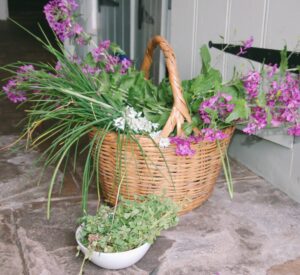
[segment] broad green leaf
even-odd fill
[[[250,109],[247,104],[246,100],[242,99],[238,99],[232,102],[235,106],[233,112],[227,117],[225,121],[226,123],[230,123],[238,119],[246,119],[249,117],[250,113]]]
[[[203,74],[207,74],[210,68],[210,64],[211,58],[208,48],[206,45],[203,45],[200,49],[200,54],[202,62],[202,67],[201,71]]]

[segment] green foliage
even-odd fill
[[[69,159],[74,156],[73,164],[75,168],[79,154],[85,154],[85,161],[83,174],[82,195],[82,208],[87,212],[88,191],[93,179],[98,172],[97,156],[101,151],[101,143],[96,138],[88,142],[82,151],[78,151],[78,145],[90,132],[95,127],[105,132],[114,131],[113,120],[122,116],[125,108],[130,105],[143,112],[147,118],[154,122],[158,122],[162,128],[171,112],[158,94],[158,88],[154,86],[150,80],[146,80],[143,74],[133,68],[126,74],[102,72],[96,76],[85,74],[82,69],[86,64],[94,68],[96,64],[90,52],[87,54],[82,64],[75,62],[65,50],[62,44],[58,41],[58,48],[52,46],[45,36],[45,41],[32,34],[54,57],[62,65],[58,72],[50,63],[34,64],[35,69],[24,75],[25,80],[19,88],[27,93],[28,110],[26,118],[27,124],[23,135],[28,137],[28,145],[35,147],[51,140],[50,145],[44,151],[39,160],[44,163],[45,168],[54,164],[55,169],[49,185],[47,215],[48,219],[50,215],[50,208],[52,192],[59,170],[64,171]],[[19,62],[2,68],[15,75],[18,67],[27,64]],[[112,44],[112,51],[116,53],[123,53],[117,45]],[[40,128],[38,136],[34,135],[35,130],[44,123],[48,126]],[[93,147],[99,146],[95,158],[93,158]],[[100,190],[98,185],[98,195],[100,201]],[[31,92],[38,89],[39,93]]]
[[[250,113],[250,109],[248,105],[247,106],[247,101],[244,99],[233,99],[233,103],[235,106],[233,112],[230,113],[225,122],[227,123],[231,123],[239,119],[246,119],[249,117]]]
[[[200,49],[200,54],[202,62],[202,71],[201,71],[204,75],[207,74],[210,69],[210,65],[211,57],[208,49],[206,45],[203,45]]]
[[[162,231],[176,225],[178,221],[177,213],[178,209],[177,205],[170,199],[155,195],[149,195],[145,197],[139,197],[136,201],[122,200],[115,209],[104,205],[100,207],[96,215],[87,215],[81,218],[80,222],[83,226],[81,237],[82,244],[93,251],[106,252],[119,252],[131,250],[142,245],[147,242],[151,244]]]
[[[232,96],[232,100],[231,103],[235,105],[233,112],[227,117],[225,121],[219,119],[217,110],[207,110],[212,119],[214,127],[222,128],[236,123],[240,119],[247,119],[250,113],[250,109],[245,99],[245,91],[242,80],[235,74],[231,80],[225,83],[222,82],[222,76],[221,72],[211,66],[211,57],[208,49],[205,45],[200,48],[200,54],[202,65],[201,73],[196,77],[190,80],[184,80],[182,83],[183,91],[183,95],[192,117],[192,123],[184,123],[183,128],[186,135],[191,135],[193,127],[201,128],[205,127],[199,116],[199,107],[203,101],[219,93],[225,93]],[[159,94],[168,94],[169,93],[170,86],[161,85],[160,87]],[[169,106],[170,103],[165,98],[163,103],[162,101],[162,105]],[[167,98],[171,98],[169,94]]]
[[[131,106],[135,106],[136,110],[142,111],[146,117],[146,118],[155,123],[159,123],[160,128],[164,126],[170,114],[172,103],[172,92],[169,84],[166,79],[161,83],[160,87],[156,87],[151,81],[145,79],[144,74],[141,72],[136,71],[134,76],[132,76],[132,72],[129,76],[132,80],[132,84],[128,90],[128,96],[127,101]]]
[[[94,177],[96,176],[98,195],[100,201],[98,161],[104,136],[90,140],[82,151],[78,151],[80,140],[86,137],[93,128],[101,129],[105,133],[118,130],[118,135],[123,134],[114,125],[115,120],[123,117],[126,107],[130,106],[142,114],[153,123],[159,123],[158,131],[162,129],[170,115],[173,104],[172,90],[168,79],[163,80],[159,86],[155,86],[150,80],[145,79],[144,74],[134,68],[130,68],[127,74],[118,73],[105,73],[104,64],[95,61],[91,53],[88,53],[80,64],[72,59],[58,40],[58,47],[53,47],[45,35],[44,40],[32,34],[53,56],[62,67],[58,71],[50,64],[34,64],[35,69],[22,76],[26,81],[22,82],[18,88],[25,92],[28,98],[27,123],[24,135],[28,136],[28,143],[34,147],[46,142],[51,145],[43,153],[41,159],[44,163],[46,168],[51,165],[56,165],[49,186],[47,214],[49,219],[52,192],[59,170],[65,171],[68,161],[74,156],[73,164],[75,168],[79,153],[85,153],[82,190],[82,208],[87,212],[88,191]],[[246,117],[249,111],[241,98],[243,94],[241,82],[234,80],[228,83],[222,83],[222,77],[219,71],[211,67],[211,58],[207,47],[203,46],[200,51],[202,62],[202,73],[194,79],[183,81],[183,94],[192,117],[192,123],[184,123],[183,127],[186,134],[190,135],[194,127],[200,128],[207,127],[201,120],[198,113],[199,107],[202,102],[221,91],[230,93],[236,105],[234,112],[225,122],[218,119],[217,112],[211,113],[214,119],[214,126],[219,127],[232,123],[237,119]],[[24,63],[19,63],[4,67],[7,72],[14,73]],[[101,69],[101,73],[93,74],[85,74],[82,69],[88,67]],[[131,130],[126,128],[125,134],[138,144],[141,151],[143,150]],[[117,54],[123,54],[122,50],[113,43],[110,50]],[[41,124],[47,124],[40,131],[38,136],[34,136],[35,131]],[[119,155],[122,149],[120,137],[117,146]],[[170,135],[176,135],[175,131]]]
[[[288,63],[287,50],[287,46],[285,45],[283,50],[282,50],[280,54],[281,58],[280,67],[280,71],[281,75],[284,75],[286,71],[288,68]]]

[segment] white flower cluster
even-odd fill
[[[114,120],[114,126],[119,129],[123,130],[125,129],[125,125],[127,126],[136,133],[144,132],[149,133],[150,133],[155,130],[159,127],[159,123],[153,123],[150,121],[145,117],[143,117],[141,112],[137,113],[134,109],[134,108],[127,106],[125,110],[124,115],[123,117],[120,117]]]
[[[169,146],[170,142],[169,138],[162,138],[160,137],[161,131],[154,131],[159,127],[159,123],[153,123],[150,121],[145,117],[143,117],[141,112],[137,112],[131,107],[127,106],[126,108],[123,116],[116,119],[114,119],[114,125],[117,129],[124,130],[126,125],[127,126],[136,133],[139,133],[144,132],[149,133],[149,134],[153,140],[159,141],[159,147],[161,148],[165,148]]]
[[[150,133],[150,137],[155,140],[158,140],[159,142],[159,147],[162,148],[167,148],[170,144],[170,140],[167,136],[167,138],[160,137],[162,131],[156,131],[158,132],[154,132]]]

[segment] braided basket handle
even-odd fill
[[[161,136],[164,137],[168,137],[173,131],[176,125],[177,135],[180,136],[184,135],[182,128],[183,121],[192,122],[191,117],[185,100],[183,96],[181,84],[178,74],[175,55],[173,50],[166,40],[160,36],[154,36],[148,43],[141,69],[144,73],[146,78],[149,79],[149,72],[153,59],[153,52],[158,45],[163,52],[169,75],[169,79],[172,90],[173,96],[174,101],[171,113],[162,131]],[[199,130],[195,128],[194,130],[195,134],[199,134]]]

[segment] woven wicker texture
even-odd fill
[[[120,188],[120,193],[124,198],[133,199],[135,195],[160,194],[164,193],[180,205],[181,209],[180,214],[185,213],[199,206],[208,199],[212,192],[221,167],[221,161],[220,152],[216,142],[201,142],[191,146],[197,153],[191,157],[176,156],[175,152],[176,146],[172,145],[167,148],[158,149],[157,145],[149,138],[137,135],[136,138],[143,149],[142,153],[140,148],[134,140],[127,139],[125,135],[120,137],[122,145],[122,153],[117,154],[118,149],[117,144],[118,137],[117,133],[111,132],[104,137],[99,156],[99,172],[104,199],[111,204],[115,203],[118,192],[119,182],[122,181]],[[163,129],[163,136],[167,137],[176,127],[177,135],[183,135],[182,126],[184,121],[192,121],[189,112],[182,94],[181,84],[178,76],[175,57],[172,49],[162,37],[156,36],[149,43],[146,52],[142,67],[146,77],[149,77],[149,71],[152,61],[153,52],[156,46],[159,45],[164,54],[169,75],[170,83],[173,91],[174,103],[169,119]],[[230,127],[225,130],[229,137],[220,142],[221,151],[224,153],[230,141],[234,128]],[[102,132],[95,129],[90,134],[90,139],[97,135],[101,138]],[[199,133],[198,129],[194,129],[195,134]]]

